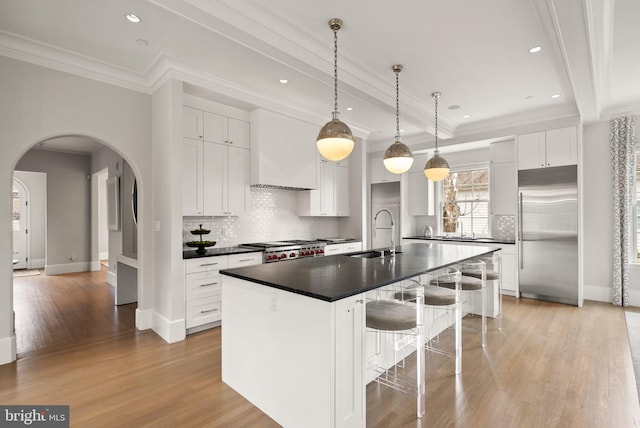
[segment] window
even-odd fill
[[[489,235],[489,168],[480,168],[471,170],[451,172],[443,181],[442,190],[442,233],[448,233],[463,234],[469,236]]]

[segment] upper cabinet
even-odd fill
[[[183,110],[183,200],[183,216],[199,216],[204,215],[213,216],[236,215],[244,213],[249,207],[250,163],[250,148],[251,143],[249,122],[185,106]]]
[[[383,157],[378,157],[370,158],[370,174],[371,184],[393,182],[399,182],[400,180],[401,174],[394,174],[388,171],[385,167],[383,161]]]
[[[578,160],[577,146],[578,148],[577,135],[577,128],[574,126],[569,127],[537,132],[518,136],[517,141],[517,166],[519,170],[568,165],[576,165]]]
[[[349,177],[349,170],[348,163],[343,161],[333,162],[325,159],[318,155],[318,175],[319,189],[300,192],[299,197],[299,216],[349,216],[349,198],[350,194]]]
[[[251,184],[257,185],[306,189],[318,189],[317,156],[316,140],[320,126],[265,110],[256,110],[251,113],[251,134],[252,138],[251,153]]]
[[[514,163],[516,156],[515,143],[512,139],[508,141],[503,141],[499,142],[491,143],[489,147],[490,151],[490,164],[495,164],[509,162]]]
[[[408,189],[409,201],[408,199],[409,214],[413,216],[435,215],[435,189],[434,182],[427,179],[424,173],[424,166],[428,158],[427,155],[422,154],[418,155],[414,155],[414,161],[412,166],[408,172]]]

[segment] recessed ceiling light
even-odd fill
[[[138,39],[137,38],[136,43],[142,46],[148,46],[149,44],[149,42],[143,39]]]
[[[468,115],[464,115],[463,118],[470,118],[471,116],[467,114]]]
[[[398,130],[401,132],[402,132],[406,131],[403,129]]]
[[[459,109],[460,107],[460,105],[452,105],[448,107],[448,109],[453,110]]]
[[[141,18],[134,14],[131,13],[126,15],[127,20],[128,20],[133,23],[137,23],[141,22]]]
[[[353,111],[353,107],[347,107],[346,110],[349,111]]]
[[[536,53],[541,51],[542,49],[542,47],[540,46],[535,46],[529,49],[530,54],[531,53]]]
[[[555,94],[550,97],[554,99],[560,98],[560,94]]]
[[[286,84],[288,83],[288,79],[283,78],[279,80],[281,84]]]

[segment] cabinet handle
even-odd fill
[[[233,141],[228,141],[229,144],[233,144]]]
[[[363,304],[364,302],[364,300],[360,299],[358,300],[356,300],[355,303]]]
[[[239,260],[239,262],[248,262],[254,260],[252,259],[243,259]]]
[[[200,287],[205,287],[215,285],[219,283],[215,282],[212,282],[214,283],[201,284]]]
[[[213,263],[200,264],[201,267],[212,266],[219,264],[217,262],[213,262]]]
[[[205,310],[200,311],[200,314],[202,314],[214,312],[218,311],[218,309],[216,308],[213,309]]]

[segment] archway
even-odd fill
[[[47,201],[48,222],[47,256],[45,270],[46,275],[70,274],[100,270],[100,256],[93,251],[95,237],[91,234],[92,212],[92,193],[94,189],[91,182],[92,174],[105,169],[109,176],[117,178],[122,187],[129,181],[139,182],[137,194],[141,198],[143,184],[126,158],[110,145],[90,137],[74,135],[52,137],[38,142],[25,151],[16,162],[14,170],[47,173]],[[125,226],[134,222],[126,217],[126,208],[131,206],[131,193],[119,186],[117,203],[121,216],[121,223],[108,233],[115,235],[110,239],[109,258],[114,263],[109,265],[111,281],[107,281],[114,287],[116,297],[118,288],[128,287],[127,295],[129,300],[120,303],[137,302],[140,273],[137,263],[132,273],[129,265],[120,266],[120,255],[126,252],[128,260],[139,255],[137,243],[141,228]],[[122,245],[126,242],[135,242],[135,252],[126,251]],[[118,268],[128,271],[127,277],[118,284]],[[134,306],[135,315],[129,318],[131,327],[135,328],[137,312]],[[125,231],[132,235],[124,238]],[[10,285],[14,291],[14,280]],[[16,336],[21,332],[16,329]],[[142,226],[142,218],[138,224]]]

